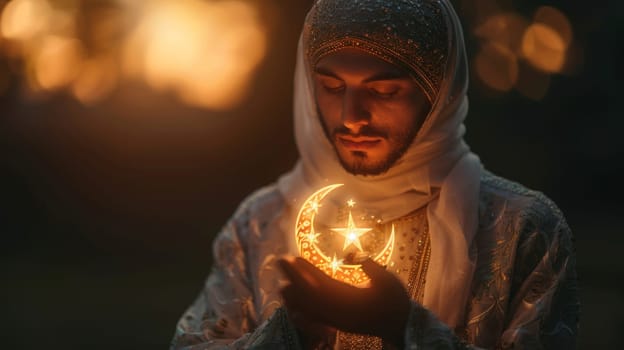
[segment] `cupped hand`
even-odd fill
[[[327,326],[348,332],[373,335],[380,337],[398,347],[402,346],[404,330],[409,312],[410,300],[408,293],[396,276],[370,259],[365,260],[362,264],[363,271],[370,277],[370,285],[363,288],[355,287],[331,278],[303,258],[296,257],[281,259],[277,262],[290,283],[282,289],[282,295],[289,312],[308,323]]]

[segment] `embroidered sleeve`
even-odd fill
[[[241,243],[239,231],[234,221],[231,221],[218,236],[213,245],[213,267],[202,291],[195,301],[179,320],[170,349],[295,349],[299,348],[295,332],[283,308],[279,308],[263,324],[257,324],[257,318],[254,306],[254,298],[246,265],[245,250]]]
[[[575,349],[579,311],[579,305],[575,264],[575,255],[571,232],[563,216],[551,201],[545,199],[541,206],[533,206],[534,213],[528,213],[523,232],[517,249],[508,322],[502,335],[500,344],[501,348],[526,349]],[[543,215],[544,211],[552,215]]]
[[[579,306],[575,268],[575,258],[571,233],[562,215],[552,202],[546,200],[527,209],[516,252],[510,299],[504,322],[503,332],[500,336],[495,349],[575,349],[579,310]],[[432,313],[416,303],[412,303],[405,339],[406,349],[479,349],[478,345],[468,344],[454,334],[450,328],[436,318]]]

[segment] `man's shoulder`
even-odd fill
[[[275,182],[257,189],[247,196],[240,204],[233,216],[233,218],[237,218],[245,216],[261,216],[280,211],[283,208],[284,200]]]
[[[487,216],[494,217],[501,217],[501,215],[513,216],[532,226],[537,226],[543,229],[551,229],[557,225],[565,224],[564,215],[556,204],[542,192],[530,189],[523,185],[496,175],[486,170],[481,177],[480,202],[481,219],[487,221]]]

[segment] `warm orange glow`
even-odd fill
[[[77,1],[73,0],[64,1],[62,7],[56,8],[54,3],[47,0],[15,0],[7,3],[2,12],[0,27],[0,33],[7,42],[8,54],[26,62],[25,78],[32,91],[57,89],[69,85],[79,70],[83,55],[82,43],[74,38],[76,21]]]
[[[104,8],[88,14],[87,18],[90,24],[89,30],[89,34],[86,38],[95,51],[99,52],[112,50],[117,51],[120,39],[126,31],[131,18],[130,13],[126,13],[123,8]]]
[[[485,44],[475,58],[475,68],[478,78],[488,86],[493,89],[501,91],[508,91],[512,89],[518,78],[518,62],[516,57],[512,51],[507,47],[497,43],[491,42]]]
[[[149,85],[157,89],[169,89],[174,91],[187,103],[198,106],[216,109],[230,108],[243,97],[252,74],[264,56],[266,43],[266,35],[258,19],[257,9],[244,2],[233,0],[214,2],[206,2],[198,0],[153,1],[143,9],[144,14],[139,24],[127,43],[124,61],[125,72],[136,77],[143,77]]]
[[[490,17],[481,24],[475,28],[475,35],[481,39],[497,43],[508,48],[514,53],[519,52],[523,34],[529,23],[526,19],[519,15],[514,13],[500,13]]]
[[[556,73],[561,70],[565,63],[567,47],[565,41],[560,34],[550,27],[541,23],[533,23],[526,31],[523,37],[522,46],[522,54],[533,66],[546,72]]]
[[[320,202],[331,192],[343,184],[333,184],[325,187],[317,191],[305,200],[297,216],[295,227],[295,239],[300,255],[330,276],[338,280],[355,285],[362,285],[370,279],[364,272],[360,264],[355,263],[351,258],[347,264],[343,259],[338,259],[336,251],[332,255],[331,250],[337,250],[344,252],[346,248],[352,245],[364,256],[369,256],[380,265],[388,265],[394,249],[395,235],[394,224],[389,237],[382,249],[376,252],[364,251],[359,239],[374,229],[357,227],[350,209],[346,227],[334,228],[329,229],[344,238],[335,242],[334,248],[324,252],[322,248],[317,245],[320,237],[324,236],[327,232],[315,230],[315,218],[321,206]],[[346,204],[348,208],[352,208],[351,204],[355,205],[354,200],[347,200]],[[342,251],[339,247],[342,242]]]
[[[118,78],[117,68],[113,59],[108,57],[87,60],[84,62],[81,69],[72,86],[72,92],[75,97],[84,104],[92,104],[99,101],[109,95],[116,86]]]
[[[24,63],[23,77],[32,92],[68,87],[71,94],[86,105],[97,102],[109,94],[123,77],[134,77],[143,80],[155,89],[173,91],[187,104],[214,109],[223,109],[233,106],[244,97],[252,76],[265,54],[267,37],[256,6],[245,0],[222,0],[216,1],[194,0],[154,0],[148,1],[116,0],[116,5],[102,8],[80,7],[81,0],[13,0],[0,7],[0,42],[3,53]],[[84,30],[78,36],[77,24],[84,25]]]
[[[565,46],[568,47],[572,41],[573,37],[573,32],[571,24],[567,17],[563,13],[557,9],[553,7],[547,6],[541,6],[536,12],[534,16],[534,21],[537,23],[541,23],[553,29],[561,38]]]
[[[548,90],[550,78],[549,74],[573,70],[580,58],[570,56],[574,54],[581,56],[578,52],[572,53],[571,47],[574,48],[573,36],[571,24],[565,15],[555,8],[547,6],[540,7],[536,12],[532,23],[520,15],[512,12],[492,12],[495,6],[487,0],[480,0],[476,2],[488,5],[490,15],[475,28],[475,35],[482,40],[482,49],[474,59],[475,70],[479,79],[491,88],[501,91],[508,91],[515,87],[522,94],[532,99],[538,100],[544,97]],[[478,13],[485,12],[479,9]]]
[[[52,11],[47,1],[43,0],[15,0],[8,2],[2,13],[0,31],[3,37],[14,40],[27,40],[32,38],[41,32],[46,28],[48,20]]]
[[[350,210],[346,227],[332,228],[331,230],[335,232],[344,237],[343,251],[348,250],[346,249],[352,245],[355,246],[360,252],[364,252],[359,238],[363,235],[373,230],[370,228],[358,228],[355,223],[353,219],[351,211]]]
[[[48,36],[43,39],[42,44],[34,58],[34,65],[36,80],[40,87],[47,89],[55,89],[68,85],[78,73],[82,60],[83,55],[81,42],[77,40],[54,36]]]

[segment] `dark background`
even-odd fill
[[[253,92],[241,105],[223,113],[183,106],[173,95],[155,92],[138,83],[126,83],[100,104],[86,108],[63,92],[39,101],[24,99],[17,73],[10,77],[8,88],[0,95],[0,260],[1,282],[0,345],[12,349],[51,348],[131,349],[166,348],[179,316],[197,295],[209,270],[211,240],[244,197],[258,187],[271,183],[296,161],[291,119],[292,77],[297,37],[310,1],[279,0],[270,35],[269,50],[256,76]],[[516,92],[496,93],[472,78],[470,91],[471,107],[467,123],[467,140],[489,170],[545,193],[562,208],[576,237],[582,310],[579,348],[602,348],[619,343],[617,331],[624,328],[624,274],[622,224],[624,121],[621,114],[624,9],[621,1],[516,1],[513,7],[528,17],[539,5],[552,4],[568,15],[574,29],[575,40],[583,48],[583,62],[573,74],[552,75],[547,95],[537,102]],[[473,55],[480,45],[473,34],[469,3],[458,0],[457,10],[464,20],[469,54]],[[0,65],[9,63],[0,56]]]

